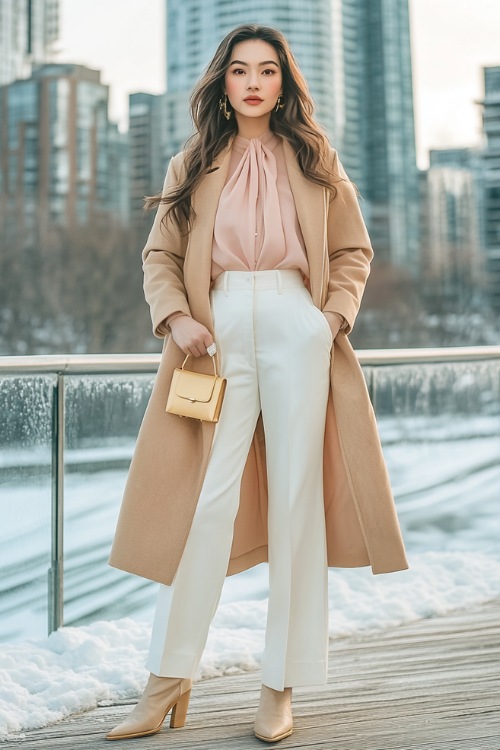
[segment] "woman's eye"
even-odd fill
[[[233,69],[233,73],[236,74],[244,73],[244,70],[242,69]]]
[[[267,69],[263,71],[265,74],[269,74],[274,75],[276,71],[273,69]]]

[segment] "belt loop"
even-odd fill
[[[276,270],[277,277],[278,293],[281,294],[282,294],[282,277],[280,272],[277,268]]]
[[[224,273],[224,291],[226,298],[228,295],[228,273],[226,270]]]

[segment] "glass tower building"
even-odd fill
[[[481,246],[480,197],[481,174],[477,168],[480,163],[478,149],[445,149],[430,151],[430,166],[426,174],[426,242],[423,248],[423,260],[422,277],[431,284],[432,294],[441,304],[468,305],[480,300],[484,283],[484,257]]]
[[[256,23],[277,27],[284,33],[305,76],[316,105],[316,116],[330,134],[333,129],[333,108],[331,79],[332,61],[331,22],[331,0],[316,0],[310,3],[299,0],[247,0],[243,4],[231,0],[167,0],[167,100],[173,104],[167,107],[175,121],[169,120],[169,141],[166,149],[171,154],[179,150],[192,130],[188,110],[189,93],[213,55],[222,38],[236,25],[246,23]],[[185,114],[181,118],[173,112],[180,106]]]
[[[417,275],[419,270],[419,249],[418,212],[419,192],[415,142],[411,53],[408,0],[332,0],[334,67],[335,130],[334,141],[348,174],[357,185],[363,198],[361,204],[377,255]]]
[[[53,44],[57,40],[59,31],[59,8],[60,0],[1,0],[0,5],[0,86],[20,78],[29,77],[33,64],[40,64],[51,61]]]
[[[131,94],[129,98],[129,135],[130,157],[130,222],[135,225],[140,225],[152,221],[153,214],[145,215],[143,200],[145,196],[159,192],[162,186],[165,175],[166,165],[161,158],[162,148],[162,141],[165,130],[165,96],[139,92]]]
[[[166,158],[180,150],[191,131],[188,106],[189,92],[209,61],[222,37],[237,24],[254,22],[278,27],[284,33],[307,80],[316,106],[316,116],[336,148],[349,175],[359,188],[362,197],[361,205],[377,255],[416,274],[420,268],[418,222],[419,187],[416,160],[408,0],[317,0],[307,3],[302,0],[247,0],[244,4],[230,0],[167,0],[167,131]]]
[[[67,64],[48,64],[35,69],[31,78],[16,81],[0,89],[0,218],[22,232],[28,245],[57,227],[67,227],[84,224],[101,216],[113,217],[122,223],[128,219],[128,140],[108,118],[108,87],[100,82],[100,72],[79,65]]]
[[[480,103],[482,107],[483,129],[486,145],[483,153],[484,175],[484,242],[486,255],[488,276],[488,289],[491,302],[496,311],[500,313],[500,66],[483,67],[484,83],[484,99]]]

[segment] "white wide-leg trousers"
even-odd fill
[[[191,678],[195,677],[227,571],[242,475],[258,417],[261,409],[265,432],[268,487],[269,600],[264,654],[262,661],[262,683],[279,691],[285,687],[322,684],[326,683],[328,652],[328,610],[326,542],[323,494],[323,445],[333,337],[326,316],[315,306],[298,269],[254,271],[224,271],[217,279],[210,297],[221,374],[227,378],[227,388],[201,492],[186,545],[172,585],[160,587],[147,666],[154,675]]]

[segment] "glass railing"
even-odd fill
[[[149,614],[153,610],[156,585],[108,567],[106,563],[134,443],[151,390],[160,355],[3,357],[0,361],[0,641],[37,637],[65,623],[75,625],[98,619]],[[446,534],[452,524],[469,524],[459,540],[477,535],[483,548],[497,544],[497,533],[488,522],[488,510],[497,502],[500,483],[500,347],[357,351],[375,409],[405,539],[412,549],[423,548],[431,535],[437,545],[461,544]]]

